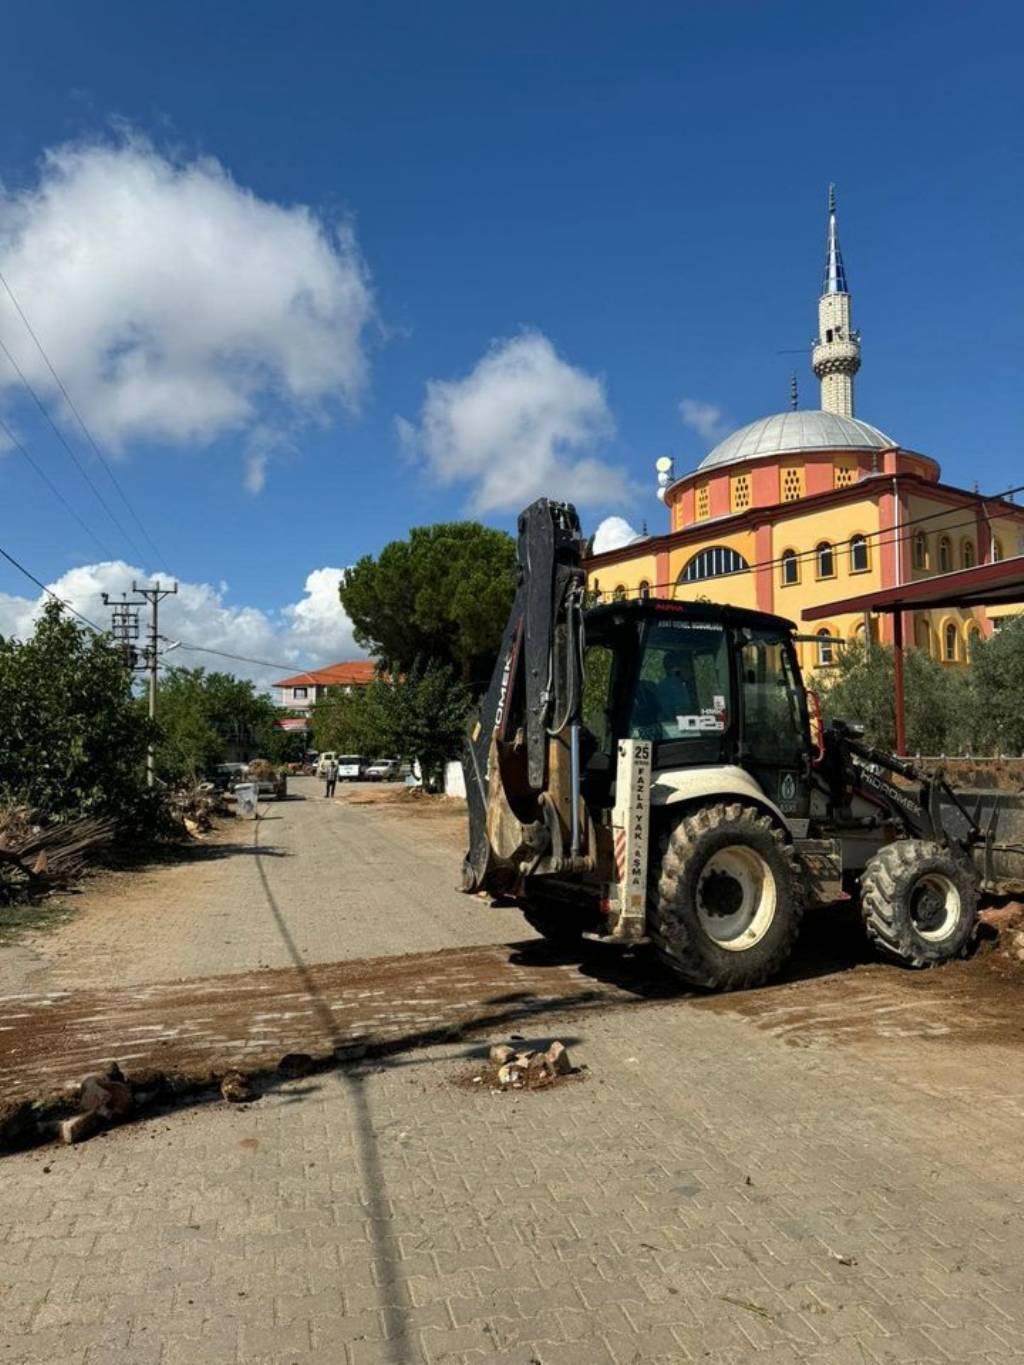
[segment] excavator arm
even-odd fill
[[[583,545],[578,517],[572,505],[539,499],[524,510],[518,520],[517,589],[493,676],[467,740],[464,765],[469,815],[470,845],[463,869],[463,890],[515,895],[525,877],[588,869],[586,814],[580,803],[579,742],[583,671]]]

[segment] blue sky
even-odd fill
[[[942,462],[946,478],[995,490],[1019,478],[1022,399],[1020,8],[1007,4],[871,4],[827,10],[816,4],[304,4],[71,5],[14,0],[5,9],[9,62],[0,94],[0,263],[158,549],[126,543],[0,361],[0,412],[110,552],[130,565],[209,587],[210,638],[287,655],[313,648],[319,606],[294,635],[309,573],[347,564],[416,524],[474,513],[505,527],[549,474],[553,493],[579,496],[588,526],[614,512],[661,529],[652,462],[662,452],[689,468],[712,442],[680,419],[682,399],[718,408],[721,433],[786,405],[790,369],[798,371],[802,406],[818,406],[808,360],[823,253],[825,185],[838,182],[841,235],[864,349],[857,414]],[[89,595],[100,579],[70,572],[106,558],[13,450],[0,455],[0,544],[48,582]],[[103,216],[122,203],[119,175],[144,199],[151,172],[165,197],[132,235],[108,237]],[[0,335],[28,368],[62,427],[63,414],[5,296],[0,296]],[[323,285],[331,299],[329,325],[305,330],[294,309]],[[105,473],[69,424],[65,435],[132,531]],[[234,278],[235,254],[252,205],[252,235],[268,242]],[[140,343],[154,366],[128,386],[120,369]],[[3,566],[0,594],[33,597],[32,588]],[[245,609],[264,614],[268,629],[245,634]],[[216,320],[208,346],[201,335],[205,307]],[[164,404],[141,392],[150,373]],[[163,287],[137,312],[155,275]],[[51,274],[49,252],[72,254]]]

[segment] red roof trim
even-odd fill
[[[773,524],[789,516],[831,505],[839,505],[890,492],[894,477],[901,491],[909,491],[908,486],[921,495],[936,493],[951,506],[971,506],[990,515],[1006,515],[1024,521],[1024,508],[999,497],[988,497],[904,472],[895,475],[879,473],[841,489],[830,489],[787,503],[777,503],[748,509],[743,512],[695,522],[680,530],[639,540],[617,549],[590,556],[584,560],[584,567],[589,571],[709,539],[709,531],[732,533],[765,524]]]

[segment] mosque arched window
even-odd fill
[[[1003,551],[1001,543],[998,539],[993,539],[991,547],[991,562],[994,563],[1001,561],[1003,558]]]
[[[817,631],[817,666],[822,667],[828,667],[833,665],[835,661],[834,646],[831,631],[826,627]]]
[[[612,598],[614,602],[620,602],[626,599],[626,589],[624,585],[620,584],[613,589]]]
[[[796,585],[799,581],[799,558],[796,552],[790,548],[782,553],[780,561],[781,569],[781,586]]]
[[[856,534],[850,538],[850,572],[857,573],[868,571],[869,566],[868,543],[866,537],[861,534]]]
[[[974,566],[976,561],[974,542],[969,538],[964,538],[961,549],[961,559],[962,567],[966,569]]]
[[[918,531],[914,537],[913,546],[913,564],[915,569],[925,569],[927,566],[927,540],[924,531]]]
[[[749,571],[749,565],[743,556],[729,546],[714,546],[698,552],[685,565],[677,581],[687,583]]]
[[[966,657],[968,661],[972,661],[975,655],[975,652],[982,639],[982,635],[980,629],[977,624],[971,623],[967,628],[965,637],[966,651]]]
[[[944,660],[949,662],[956,661],[957,657],[957,630],[954,623],[950,622],[945,625],[943,634],[944,646],[943,654]]]
[[[816,546],[815,551],[817,570],[817,578],[822,579],[835,577],[835,548],[830,542],[822,541]]]
[[[950,572],[952,568],[952,548],[949,536],[941,536],[939,543],[939,573],[946,573]]]
[[[650,583],[646,580],[641,580],[638,589],[638,595],[641,600],[646,600],[650,598]]]

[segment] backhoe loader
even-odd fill
[[[463,890],[518,903],[529,923],[546,938],[567,945],[585,937],[613,944],[648,943],[683,982],[709,989],[737,989],[762,983],[784,967],[806,910],[857,895],[867,935],[884,956],[911,967],[931,966],[966,953],[973,938],[979,893],[1024,891],[1024,809],[1018,796],[997,792],[958,793],[905,761],[868,747],[848,725],[822,726],[816,700],[802,682],[791,622],[777,616],[713,603],[654,598],[587,607],[581,529],[573,506],[540,498],[518,517],[518,587],[492,680],[468,736],[464,758],[470,842],[463,869]]]

